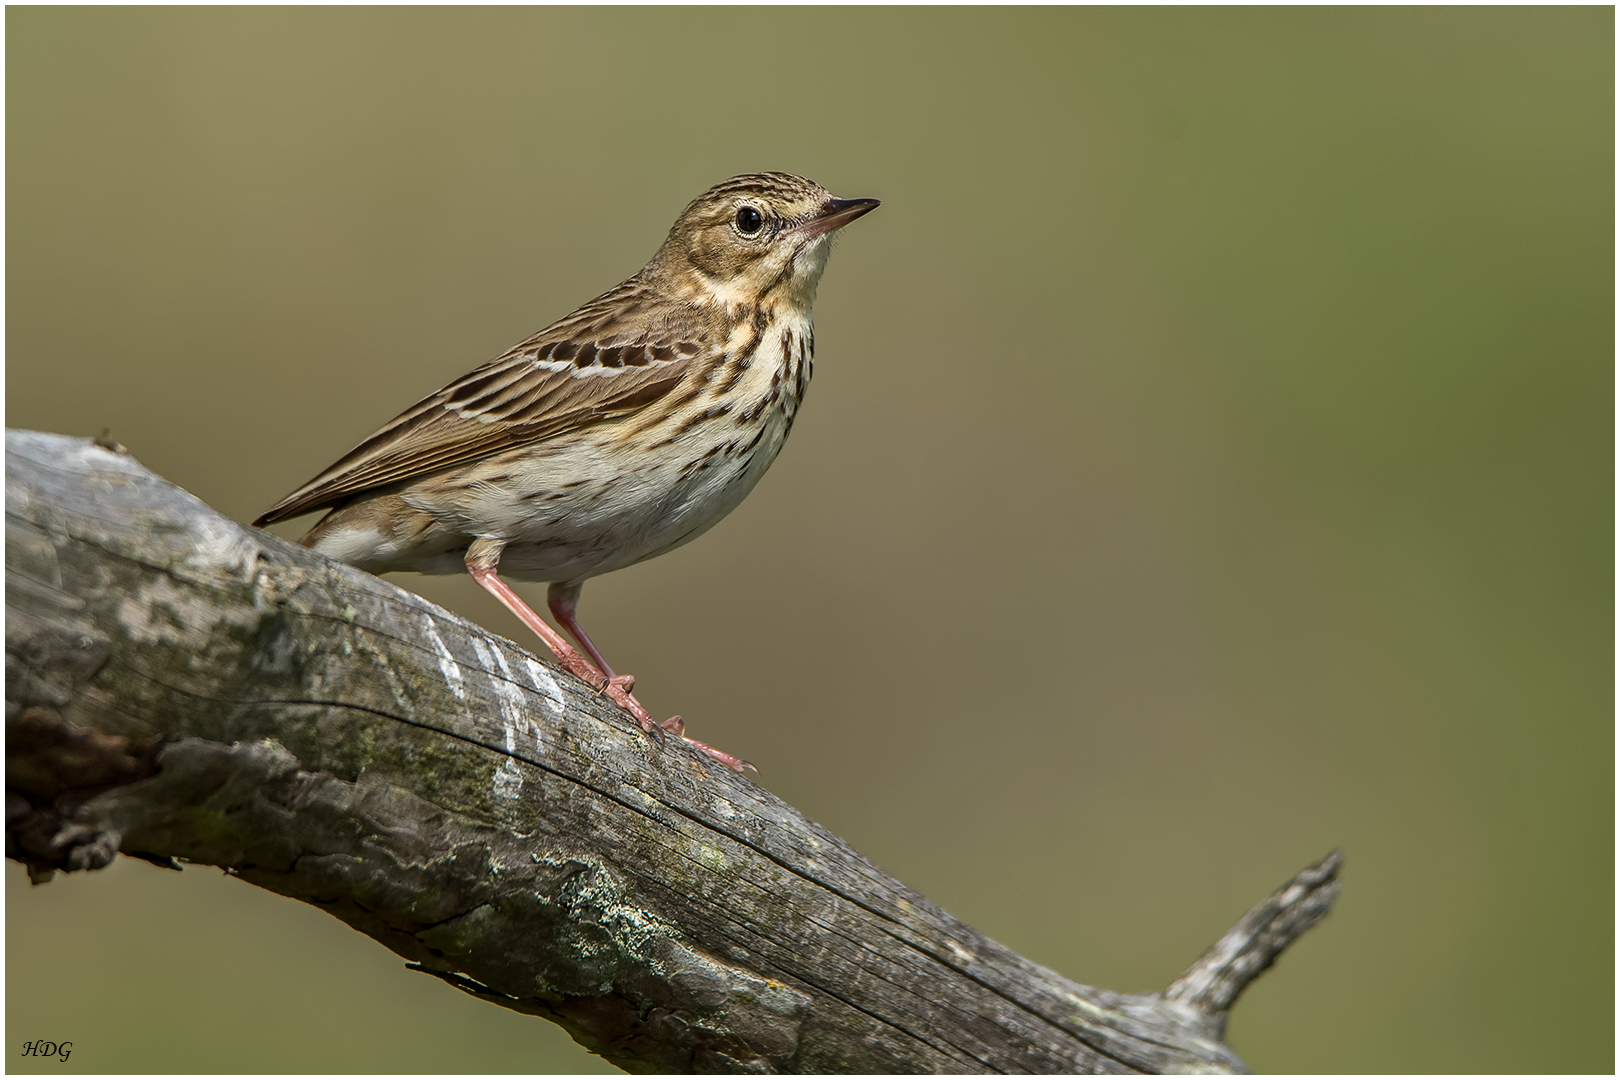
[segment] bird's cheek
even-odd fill
[[[716,277],[725,276],[728,270],[727,261],[727,246],[722,238],[717,238],[706,230],[693,236],[687,245],[690,264],[707,274]]]

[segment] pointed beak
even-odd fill
[[[797,231],[808,237],[814,237],[836,230],[881,205],[878,199],[831,199],[824,203],[816,215],[798,227]]]

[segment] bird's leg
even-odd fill
[[[532,610],[498,575],[496,567],[503,544],[481,538],[471,546],[466,560],[469,572],[475,581],[493,595],[546,643],[567,671],[605,693],[634,717],[645,731],[663,738],[667,733],[681,738],[696,749],[738,772],[754,768],[751,763],[683,736],[684,724],[679,715],[660,723],[655,721],[626,688],[625,678],[606,675],[594,667],[557,632]],[[577,586],[573,593],[577,600]]]
[[[496,598],[544,641],[567,671],[599,690],[607,685],[606,677],[594,667],[555,630],[547,624],[514,592],[499,577],[494,566],[476,565],[469,557],[468,570],[474,580]]]
[[[603,674],[542,619],[501,580],[493,567],[474,566],[469,562],[469,571],[475,581],[498,599],[545,642],[565,669],[594,688],[605,693],[633,716],[648,733],[664,734],[667,728],[653,720],[644,708],[618,683]]]
[[[582,583],[552,583],[548,588],[547,599],[549,611],[591,658],[598,669],[612,681],[617,681],[628,693],[634,686],[634,676],[616,674],[578,620],[576,614],[578,600],[582,589]]]
[[[627,694],[634,685],[634,676],[616,675],[577,618],[577,606],[582,587],[581,583],[551,583],[547,596],[548,608],[557,620],[590,656],[598,668],[608,676],[609,684],[621,686]],[[686,737],[684,723],[679,715],[662,722],[659,726],[671,734],[679,737],[703,753],[714,758],[736,772],[754,768],[751,763],[692,739]]]

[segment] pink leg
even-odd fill
[[[696,749],[738,772],[755,768],[751,763],[684,736],[684,724],[679,716],[657,723],[626,688],[634,679],[626,676],[606,676],[591,664],[499,578],[494,567],[477,565],[470,556],[467,569],[475,581],[488,591],[543,640],[566,670],[603,692],[633,716],[645,731],[663,736],[666,732],[681,738]]]
[[[576,618],[576,611],[582,585],[578,583],[570,584],[553,583],[549,586],[547,598],[549,610],[563,627],[580,645],[591,658],[597,668],[612,679],[616,674]]]
[[[602,689],[607,684],[601,672],[591,666],[560,634],[547,624],[499,578],[495,569],[469,565],[468,569],[474,580],[498,599],[510,611],[543,640],[566,670],[598,689]]]

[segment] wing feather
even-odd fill
[[[703,327],[651,320],[633,305],[615,315],[613,301],[624,285],[412,406],[326,470],[254,521],[260,526],[333,505],[362,492],[477,459],[505,449],[549,439],[645,407],[669,394],[694,369],[695,361],[723,347],[723,340]],[[631,326],[623,314],[640,315]]]

